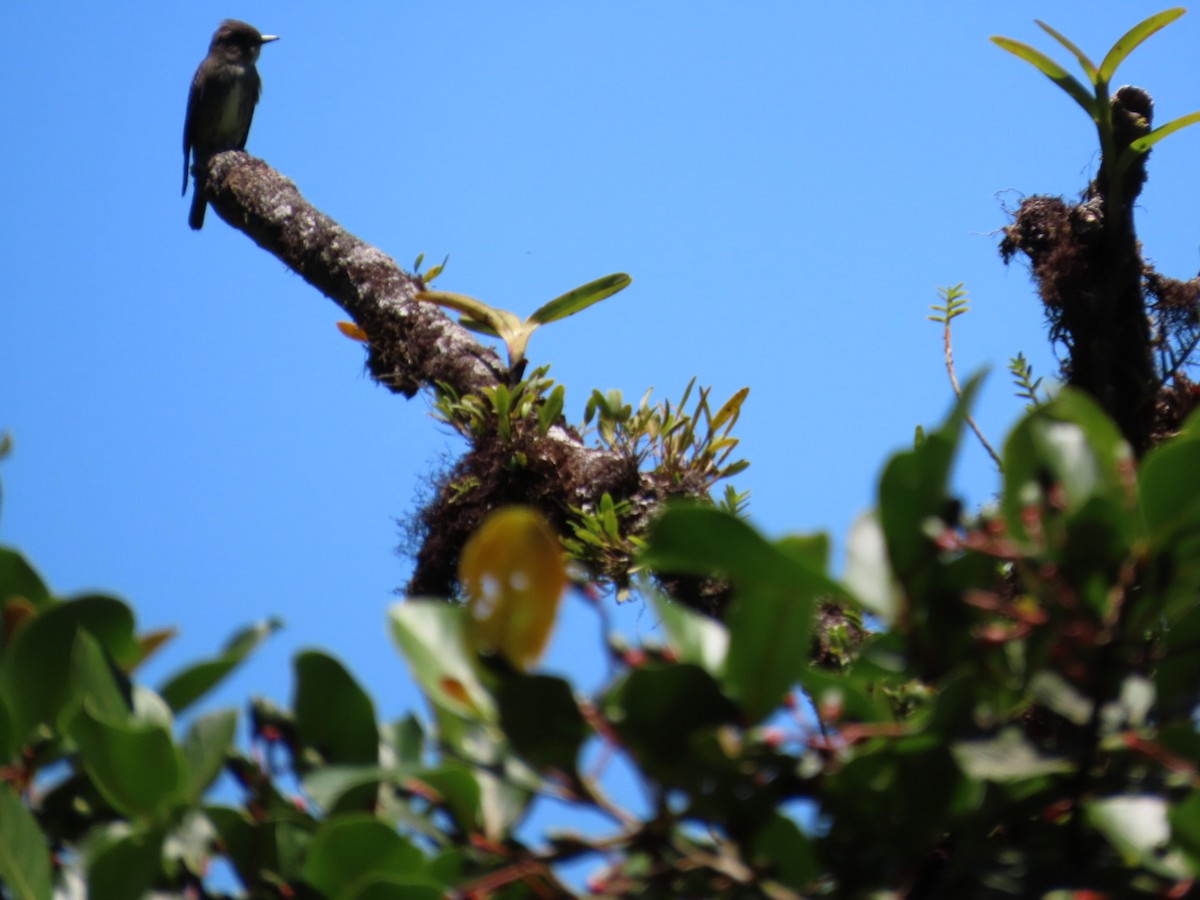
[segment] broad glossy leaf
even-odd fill
[[[1005,488],[1002,504],[1011,534],[1020,539],[1029,539],[1029,531],[1024,516],[1028,508],[1050,502],[1046,491],[1055,490],[1053,509],[1068,516],[1076,515],[1095,499],[1112,507],[1111,522],[1128,526],[1132,517],[1115,511],[1132,507],[1134,496],[1133,461],[1131,451],[1112,422],[1088,395],[1065,387],[1054,399],[1027,414],[1010,435],[1005,445]]]
[[[729,644],[729,632],[725,626],[709,617],[700,614],[679,603],[675,603],[655,592],[651,592],[650,596],[662,624],[669,645],[678,661],[699,665],[716,678],[723,672]]]
[[[305,651],[295,658],[296,690],[293,704],[301,741],[307,747],[315,749],[326,764],[373,764],[378,762],[379,738],[374,706],[370,697],[341,663],[334,658],[318,651]]]
[[[86,854],[86,865],[89,895],[95,897],[120,897],[137,898],[145,896],[161,873],[163,866],[162,853],[165,834],[161,827],[129,829],[125,824],[110,827],[108,835],[94,835],[89,842]]]
[[[221,710],[206,715],[196,720],[189,729],[182,748],[183,756],[186,763],[186,796],[191,803],[196,803],[219,774],[225,761],[227,752],[232,747],[237,721],[237,713],[233,710]]]
[[[817,598],[847,598],[845,590],[824,573],[821,547],[808,543],[802,551],[794,540],[772,544],[760,536],[750,525],[730,514],[710,507],[679,505],[668,508],[652,527],[648,547],[642,556],[643,563],[661,572],[680,572],[729,578],[734,587],[734,599],[726,619],[730,640],[720,681],[730,695],[740,703],[749,721],[757,721],[774,709],[799,678],[807,663]]]
[[[1200,440],[1176,438],[1152,450],[1143,461],[1139,473],[1139,500],[1147,535],[1157,551],[1166,549],[1177,535],[1188,533],[1200,533],[1200,450]]]
[[[671,784],[677,784],[689,777],[688,763],[691,738],[699,732],[737,721],[738,711],[709,674],[697,666],[686,664],[650,663],[634,669],[616,683],[603,700],[604,711],[624,743],[634,754],[649,773]]]
[[[478,652],[499,654],[519,670],[527,671],[534,666],[544,650],[555,621],[560,600],[568,582],[564,558],[557,536],[539,512],[528,507],[510,506],[492,512],[467,542],[462,552],[459,568],[460,581],[467,596],[467,635],[472,647]]]
[[[168,729],[158,725],[129,724],[102,719],[85,708],[71,720],[70,735],[79,747],[82,765],[99,790],[113,807],[128,816],[160,821],[186,797],[185,762]]]
[[[1084,809],[1087,819],[1119,851],[1127,865],[1142,865],[1166,877],[1181,879],[1192,875],[1185,863],[1181,852],[1170,847],[1171,828],[1168,819],[1168,803],[1164,797],[1152,794],[1129,794],[1101,798],[1085,802]]]
[[[1050,757],[1040,753],[1032,742],[1015,728],[1009,728],[994,736],[957,741],[950,747],[955,759],[964,772],[975,779],[999,782],[1019,781],[1054,774],[1072,771],[1075,765],[1071,760],[1064,757]]]
[[[111,712],[113,674],[106,662],[96,662],[96,655],[136,660],[140,650],[133,633],[133,615],[124,604],[110,598],[91,597],[48,606],[19,630],[0,660],[0,692],[7,698],[16,740],[22,740],[31,728],[39,723],[54,724],[67,703],[81,699],[80,692],[102,692],[101,704]],[[98,652],[72,662],[79,633],[89,633]],[[85,672],[95,673],[94,681]]]
[[[347,892],[339,896],[339,900],[441,900],[448,895],[445,885],[429,877],[419,876],[405,877],[381,875],[372,875],[368,883],[354,886]]]
[[[669,506],[651,527],[648,547],[641,555],[640,562],[658,571],[725,577],[734,582],[735,586],[759,584],[781,590],[796,590],[833,596],[846,597],[845,590],[822,571],[766,540],[749,524],[733,515],[709,506],[678,503]]]
[[[877,616],[886,624],[894,624],[902,601],[902,595],[891,570],[885,538],[876,513],[870,512],[860,516],[851,527],[847,542],[845,572],[842,580],[866,610]]]
[[[952,467],[970,406],[982,382],[982,375],[974,375],[966,384],[961,395],[940,427],[926,435],[925,439],[914,449],[894,455],[885,468],[880,482],[878,519],[883,532],[892,569],[900,583],[907,585],[930,557],[932,542],[927,526],[941,520],[950,504],[949,483]]]
[[[1194,870],[1200,865],[1200,791],[1193,789],[1183,800],[1172,805],[1168,812],[1168,817],[1173,843],[1183,849],[1190,859]]]
[[[437,769],[429,770],[420,774],[417,779],[434,790],[441,802],[456,821],[458,827],[469,833],[476,833],[483,830],[483,818],[481,806],[482,792],[480,780],[484,773],[477,773],[467,766],[456,763],[446,763]]]
[[[800,679],[807,666],[812,647],[816,595],[797,589],[787,590],[756,584],[737,591],[726,615],[730,638],[725,670],[720,680],[724,690],[740,704],[748,722],[755,723],[766,717],[781,704],[785,696]]]
[[[760,866],[772,877],[792,888],[801,891],[821,874],[820,862],[812,844],[792,819],[776,811],[763,827],[759,829],[750,842],[749,853],[751,861]]]
[[[381,782],[397,776],[397,772],[375,765],[321,765],[304,774],[303,783],[305,791],[321,809],[327,811],[359,812],[362,807],[354,805],[363,789],[376,786]]]
[[[47,840],[34,817],[10,784],[0,782],[0,883],[4,884],[17,900],[51,900],[51,861]]]
[[[251,654],[264,640],[283,627],[280,619],[270,619],[240,630],[229,639],[220,654],[212,659],[193,664],[171,676],[158,692],[177,714],[187,708],[214,688]]]
[[[874,723],[888,722],[893,720],[890,709],[880,691],[876,690],[869,694],[849,674],[843,675],[815,667],[810,667],[801,675],[801,685],[818,711],[837,711],[837,722]]]
[[[40,576],[23,555],[11,548],[0,546],[0,607],[6,605],[10,599],[17,597],[26,599],[38,609],[51,601],[49,590]]]
[[[529,317],[529,321],[539,324],[544,324],[570,316],[622,290],[630,284],[632,279],[627,274],[617,273],[597,279],[556,298],[543,305]]]
[[[461,716],[491,720],[495,718],[495,706],[489,692],[485,687],[469,650],[465,634],[466,609],[443,601],[414,598],[392,606],[389,614],[392,636],[425,695],[438,706]]]
[[[575,774],[579,750],[591,732],[578,707],[570,683],[560,678],[541,675],[524,675],[515,673],[500,678],[496,693],[500,716],[500,726],[516,753],[536,768],[556,770],[567,775]]]
[[[304,879],[327,896],[333,898],[350,895],[357,885],[369,884],[375,877],[398,876],[411,876],[420,871],[424,860],[421,852],[391,826],[368,814],[346,814],[326,820],[313,836],[302,871]]]

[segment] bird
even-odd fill
[[[223,20],[213,35],[207,55],[197,68],[189,90],[183,138],[184,162],[183,192],[186,196],[190,157],[193,161],[194,191],[188,222],[193,231],[202,228],[207,204],[205,197],[205,162],[220,151],[245,148],[254,110],[260,96],[261,80],[255,67],[262,45],[278,39],[277,35],[263,35],[255,28],[241,20]]]

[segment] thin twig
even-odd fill
[[[951,331],[951,316],[947,315],[944,322],[944,343],[945,363],[951,385],[956,397],[962,399],[962,391],[955,370],[952,348]],[[985,449],[991,457],[999,470],[1003,471],[1003,461],[984,435],[969,411],[967,411],[965,419]]]

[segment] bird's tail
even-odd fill
[[[189,226],[194,230],[200,230],[203,225],[206,211],[207,203],[204,193],[204,185],[198,177],[194,186],[194,192],[188,220]]]

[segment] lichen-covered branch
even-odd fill
[[[376,380],[389,389],[410,398],[423,388],[462,397],[508,384],[513,377],[496,353],[430,303],[413,299],[425,286],[420,276],[404,271],[391,257],[350,233],[305,200],[294,183],[257,158],[231,150],[209,159],[206,183],[211,204],[221,218],[244,233],[340,306],[369,337],[368,367]],[[569,510],[592,507],[607,493],[614,501],[627,501],[638,517],[634,528],[644,527],[666,496],[658,483],[639,470],[636,459],[609,449],[590,447],[564,422],[542,430],[533,421],[511,425],[511,434],[502,440],[498,432],[470,437],[472,447],[438,483],[436,494],[414,519],[416,567],[406,593],[445,596],[453,595],[460,547],[491,509],[506,503],[525,503],[538,507],[566,534]]]
[[[340,306],[370,336],[369,368],[377,382],[410,398],[421,388],[443,383],[464,395],[504,381],[507,370],[497,355],[434,306],[412,299],[424,286],[419,276],[404,271],[391,257],[352,234],[308,202],[291,181],[260,160],[238,150],[217,154],[208,163],[207,189],[212,206],[225,221],[244,233]]]

